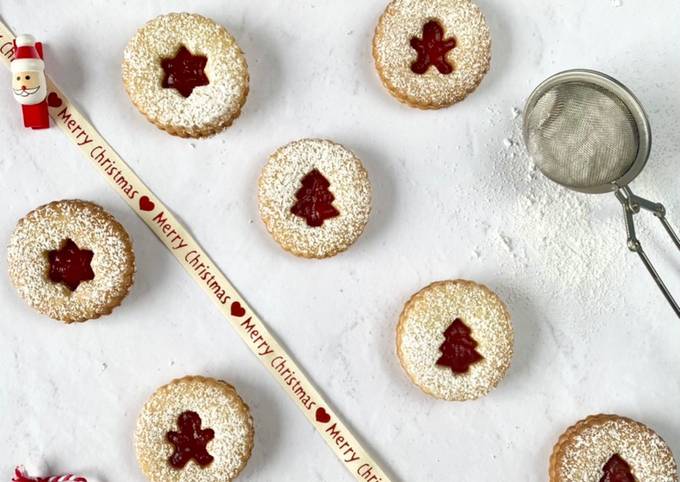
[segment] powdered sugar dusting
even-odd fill
[[[199,15],[184,13],[174,13],[155,18],[140,29],[130,41],[125,51],[122,69],[124,82],[131,100],[153,123],[173,133],[178,132],[198,137],[213,133],[217,128],[226,126],[239,115],[248,91],[248,73],[245,59],[238,45],[226,29],[211,20]],[[162,88],[163,71],[160,60],[173,57],[183,45],[193,54],[208,57],[205,71],[210,83],[205,86],[197,87],[189,97],[185,98],[174,89]]]
[[[496,140],[496,155],[491,159],[490,174],[479,180],[475,193],[488,192],[486,202],[494,206],[499,198],[506,200],[506,209],[503,213],[504,218],[498,226],[487,225],[485,241],[472,248],[470,258],[489,263],[485,253],[501,250],[508,255],[492,259],[499,264],[499,271],[511,279],[521,278],[533,292],[547,299],[559,298],[573,298],[574,303],[584,307],[591,314],[605,313],[621,302],[612,292],[623,292],[626,279],[635,265],[631,262],[619,262],[628,254],[622,216],[612,195],[591,195],[570,191],[545,178],[536,168],[526,153],[521,131],[522,115],[517,107],[509,113],[510,130],[506,136]],[[491,124],[508,114],[489,109]],[[607,206],[605,196],[611,196],[612,204]],[[589,321],[589,326],[597,322],[594,318]],[[536,264],[535,259],[543,259],[542,263]]]
[[[629,464],[637,481],[674,482],[678,480],[677,467],[670,449],[659,435],[644,425],[629,419],[612,415],[599,415],[590,417],[571,428],[556,447],[553,456],[551,482],[575,482],[600,480],[603,466],[616,453]]]
[[[135,444],[139,463],[147,478],[152,482],[175,482],[188,481],[197,482],[232,481],[245,466],[252,451],[254,434],[252,421],[249,410],[233,387],[224,382],[203,377],[186,377],[175,381],[158,389],[145,405],[137,421],[135,436]],[[182,469],[175,469],[167,462],[173,451],[173,446],[165,439],[168,431],[177,430],[177,417],[185,411],[194,411],[200,416],[203,430],[209,428],[215,431],[215,437],[207,445],[207,450],[214,458],[213,462],[205,467],[201,467],[192,460]]]
[[[491,39],[489,29],[479,8],[469,0],[395,0],[389,4],[379,21],[373,43],[373,53],[377,69],[386,87],[399,99],[420,108],[437,108],[450,105],[463,99],[478,86],[489,69],[491,58]],[[445,31],[445,37],[454,36],[458,45],[446,56],[454,67],[453,73],[443,76],[433,67],[424,74],[416,74],[410,68],[417,54],[410,44],[411,39],[422,35],[423,25],[433,19],[440,21]]]
[[[111,215],[95,204],[77,200],[54,202],[36,209],[20,220],[10,240],[8,250],[8,263],[10,277],[21,297],[38,311],[53,318],[69,322],[91,319],[108,313],[119,304],[132,285],[135,265],[131,241],[124,229]],[[93,280],[82,282],[73,293],[64,285],[52,282],[47,277],[49,266],[46,252],[60,248],[65,239],[72,239],[80,249],[88,249],[94,253],[91,266],[95,275]]]
[[[434,283],[419,292],[406,303],[397,328],[397,349],[401,363],[411,379],[427,393],[439,398],[462,401],[478,398],[486,394],[500,382],[509,367],[513,351],[513,332],[508,312],[498,297],[487,288],[470,281],[457,280]],[[444,340],[443,332],[456,318],[460,318],[472,331],[472,336],[478,343],[477,351],[483,356],[483,360],[470,366],[469,371],[463,374],[453,374],[450,369],[435,364],[441,354],[438,349]]]
[[[259,181],[258,197],[260,214],[267,228],[277,242],[298,256],[321,258],[331,256],[348,248],[361,235],[369,217],[371,206],[371,187],[367,173],[361,162],[352,152],[340,145],[327,140],[313,139],[303,139],[279,148],[270,158],[262,171]],[[333,204],[341,214],[325,221],[321,227],[309,227],[303,219],[290,212],[295,202],[295,194],[301,186],[301,179],[313,169],[318,169],[330,183],[329,189],[336,196]]]

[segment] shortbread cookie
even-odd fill
[[[138,418],[135,434],[135,443],[137,458],[142,471],[150,482],[188,482],[229,481],[234,480],[247,464],[253,448],[254,430],[249,408],[240,397],[234,387],[225,382],[210,378],[195,376],[190,376],[175,380],[157,390],[147,402]]]
[[[469,0],[392,0],[378,22],[373,41],[373,54],[375,65],[384,85],[395,98],[411,106],[423,109],[436,109],[449,106],[462,100],[477,88],[489,69],[491,58],[491,36],[483,15],[477,6]]]
[[[508,311],[498,296],[485,286],[467,280],[452,280],[433,283],[415,294],[404,306],[397,328],[397,352],[402,366],[411,380],[426,393],[437,398],[461,401],[474,399],[484,396],[500,382],[510,365],[513,351],[513,332]]]
[[[130,41],[125,51],[122,69],[122,74],[125,87],[132,102],[146,118],[160,128],[180,137],[205,137],[217,133],[230,125],[239,115],[247,97],[249,86],[249,77],[245,57],[231,34],[223,27],[211,20],[200,15],[185,13],[172,13],[155,18],[142,27]]]
[[[260,214],[266,227],[276,241],[285,249],[296,255],[311,258],[325,258],[346,250],[361,234],[368,220],[371,207],[371,187],[367,173],[362,163],[352,152],[340,145],[327,140],[305,139],[293,142],[280,148],[271,155],[260,176],[258,196]]]
[[[96,204],[79,200],[64,200],[55,202],[39,207],[20,220],[10,240],[8,250],[8,264],[10,278],[22,298],[39,312],[52,318],[67,322],[81,322],[108,314],[123,301],[133,283],[135,268],[135,259],[131,240],[124,228],[115,218]]]
[[[643,424],[630,419],[614,415],[595,415],[584,419],[568,429],[559,439],[553,450],[549,470],[549,482],[678,482],[677,466],[670,449],[661,437]]]

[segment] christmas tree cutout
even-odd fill
[[[467,373],[471,365],[484,359],[476,350],[478,343],[471,337],[471,330],[460,318],[456,318],[444,332],[445,341],[442,344],[439,349],[442,354],[435,364],[441,366],[450,367],[453,372],[457,374]]]
[[[301,179],[302,186],[295,194],[297,201],[291,209],[291,212],[295,215],[304,218],[308,226],[313,227],[318,227],[322,226],[325,220],[338,216],[340,213],[332,204],[335,198],[333,194],[329,189],[330,183],[321,173],[316,167]]]
[[[603,467],[603,475],[599,482],[636,482],[629,465],[626,461],[617,454],[614,454]]]

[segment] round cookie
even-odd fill
[[[20,296],[37,311],[52,318],[66,322],[81,322],[108,314],[123,301],[133,283],[135,270],[135,259],[131,240],[124,228],[115,218],[98,205],[80,200],[65,200],[53,202],[35,209],[19,221],[10,239],[8,249],[8,263],[9,275]]]
[[[475,399],[483,396],[496,387],[510,366],[513,350],[513,332],[508,311],[498,296],[485,286],[467,280],[451,280],[432,283],[411,297],[404,307],[397,328],[397,352],[400,362],[410,379],[426,393],[440,399],[461,401]]]
[[[677,466],[670,449],[661,437],[643,424],[627,418],[614,415],[594,415],[580,421],[568,429],[559,439],[552,452],[549,470],[549,482],[578,482],[582,481],[605,482],[678,482]]]
[[[249,91],[249,77],[245,57],[231,34],[223,27],[203,16],[186,13],[172,13],[157,17],[143,26],[129,42],[124,54],[122,75],[125,87],[132,102],[147,119],[158,127],[176,136],[198,138],[212,135],[226,128],[239,116]]]
[[[318,139],[302,139],[283,146],[271,155],[259,178],[258,197],[260,215],[268,231],[283,248],[296,255],[309,258],[326,258],[345,250],[356,241],[363,231],[368,219],[371,207],[371,187],[367,173],[362,163],[351,151],[331,141]]]
[[[478,87],[490,67],[491,57],[491,38],[489,29],[479,8],[469,0],[392,0],[378,22],[373,40],[373,55],[376,68],[384,85],[393,96],[410,106],[425,109],[436,109],[449,106],[462,100]]]
[[[249,408],[240,397],[234,387],[223,381],[199,376],[188,376],[174,381],[158,389],[145,404],[138,418],[135,433],[135,445],[138,462],[142,471],[150,482],[187,482],[230,481],[235,479],[247,464],[253,448],[254,430]]]

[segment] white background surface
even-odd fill
[[[671,220],[680,225],[680,196],[677,185],[680,54],[680,10],[675,0],[563,0],[479,0],[493,32],[493,68],[477,92],[461,104],[438,112],[422,112],[398,104],[382,88],[369,55],[372,32],[386,0],[316,1],[233,0],[228,2],[92,2],[52,1],[43,8],[12,0],[1,0],[0,15],[16,32],[30,32],[47,43],[48,72],[151,188],[188,224],[194,234],[384,464],[401,481],[544,481],[551,448],[564,427],[587,415],[606,411],[630,416],[653,426],[680,455],[680,325],[635,258],[626,249],[620,210],[614,197],[571,194],[536,175],[521,150],[514,111],[542,79],[564,68],[591,67],[617,76],[637,93],[649,114],[655,138],[651,161],[634,186],[639,192],[667,203]],[[131,440],[136,416],[145,399],[160,385],[185,374],[204,374],[232,381],[251,406],[257,430],[254,454],[241,478],[251,481],[351,481],[329,449],[182,269],[57,128],[36,133],[21,129],[20,110],[10,95],[8,74],[2,73],[7,88],[0,90],[0,238],[5,244],[17,220],[34,207],[59,198],[82,198],[102,204],[128,228],[135,243],[139,271],[131,295],[110,317],[68,327],[34,313],[17,296],[5,275],[0,285],[0,479],[8,480],[14,464],[45,458],[56,471],[91,471],[110,482],[141,481]],[[171,137],[147,123],[129,102],[120,79],[121,55],[128,40],[142,23],[161,13],[187,10],[208,15],[232,31],[248,57],[252,90],[241,118],[228,130],[209,140],[191,141]],[[476,402],[448,403],[428,398],[406,379],[394,354],[395,325],[405,300],[432,280],[460,277],[488,284],[508,302],[516,333],[514,366],[496,391]],[[281,250],[269,237],[256,214],[256,178],[269,153],[290,140],[310,136],[327,137],[347,145],[365,161],[374,189],[374,210],[364,236],[346,253],[324,262],[298,259]],[[680,297],[679,257],[648,216],[641,237]]]

